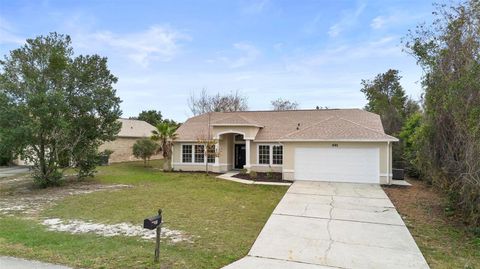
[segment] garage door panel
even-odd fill
[[[327,181],[344,182],[375,183],[379,182],[379,148],[295,148],[295,180],[302,180]]]

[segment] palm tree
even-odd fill
[[[151,139],[160,143],[160,148],[159,148],[162,152],[164,158],[163,169],[165,171],[171,171],[171,165],[172,151],[173,141],[177,138],[176,129],[177,127],[170,124],[166,122],[164,122],[157,125],[156,128],[157,130],[152,131]]]

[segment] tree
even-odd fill
[[[119,107],[121,101],[116,95],[113,86],[118,80],[107,68],[107,59],[96,55],[81,55],[74,57],[70,37],[55,33],[27,40],[25,45],[10,52],[0,63],[0,99],[2,103],[0,117],[1,143],[8,141],[23,158],[33,163],[33,177],[42,187],[58,183],[62,177],[62,173],[59,169],[59,158],[68,156],[71,165],[77,168],[79,178],[93,175],[97,159],[97,147],[105,141],[113,140],[121,128],[117,120],[121,114]]]
[[[147,111],[143,111],[137,116],[139,117],[132,117],[135,119],[141,120],[145,121],[154,126],[162,122],[163,119],[160,111],[153,110],[149,110]]]
[[[151,156],[155,155],[158,149],[158,145],[153,141],[152,140],[147,138],[142,138],[144,139],[137,140],[133,146],[132,149],[133,155],[137,158],[141,158],[144,162],[144,167],[148,166],[147,165],[147,162],[150,160]]]
[[[294,110],[298,108],[298,103],[294,101],[285,100],[281,98],[279,98],[270,102],[273,108],[273,110],[277,111],[288,110]]]
[[[403,147],[403,156],[406,162],[405,168],[408,174],[412,176],[419,177],[419,172],[417,166],[418,158],[417,160],[418,139],[421,134],[422,120],[422,115],[420,112],[416,112],[409,117],[406,121],[399,135]]]
[[[209,161],[207,161],[211,158],[215,158],[220,156],[220,152],[218,148],[215,146],[219,143],[218,139],[216,139],[212,138],[210,130],[211,130],[211,124],[210,126],[211,120],[211,113],[208,113],[208,120],[207,133],[199,133],[197,136],[197,144],[203,145],[203,150],[202,152],[195,152],[203,155],[206,161],[205,162],[205,170],[208,175],[209,171]],[[202,149],[202,147],[196,147],[197,150],[199,148]]]
[[[390,69],[386,72],[378,75],[372,80],[362,80],[361,84],[364,87],[360,90],[365,94],[368,102],[364,109],[366,110],[380,115],[385,132],[390,135],[398,135],[403,125],[404,120],[408,117],[407,113],[407,101],[408,101],[410,110],[412,99],[409,101],[400,83],[399,71]],[[408,111],[409,114],[413,112]]]
[[[151,139],[154,141],[159,141],[160,145],[159,150],[161,150],[164,158],[163,167],[163,171],[171,171],[171,164],[172,152],[173,142],[177,137],[176,133],[176,128],[168,123],[164,122],[157,125],[156,128],[157,130],[152,131]]]
[[[215,95],[209,95],[204,88],[198,98],[193,92],[188,101],[189,106],[191,111],[194,115],[198,115],[210,112],[225,112],[244,111],[248,109],[247,98],[236,91],[221,95],[219,92]]]
[[[440,5],[434,13],[436,18],[431,25],[420,25],[407,36],[405,44],[407,51],[417,59],[417,63],[423,68],[424,72],[422,83],[424,90],[424,113],[420,130],[417,141],[416,164],[422,178],[445,190],[452,199],[454,205],[463,210],[466,221],[477,227],[480,223],[480,88],[480,0],[470,0],[451,7]]]
[[[386,133],[394,136],[398,136],[406,119],[410,116],[411,113],[415,113],[419,108],[415,101],[407,97],[400,83],[399,71],[390,69],[386,72],[378,75],[372,80],[362,80],[363,87],[361,90],[365,95],[368,101],[365,110],[375,113],[380,115],[382,123]],[[403,153],[403,143],[395,143],[392,148],[392,157],[394,166],[403,168],[405,165]]]
[[[180,124],[173,120],[169,119],[163,119],[161,112],[162,111],[151,110],[147,110],[149,111],[142,111],[139,115],[138,117],[130,117],[130,119],[142,120],[145,121],[154,126],[158,126],[157,125],[165,122],[172,126],[172,127],[177,128],[181,125]]]

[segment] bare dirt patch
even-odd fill
[[[384,190],[392,201],[395,206],[406,222],[414,220],[417,222],[426,223],[431,223],[433,222],[445,224],[449,219],[445,216],[445,207],[448,201],[437,189],[419,180],[410,179],[407,181],[413,185],[411,186],[383,186]],[[454,218],[450,218],[450,221],[454,221]]]
[[[63,220],[56,218],[51,219],[46,219],[41,223],[46,226],[48,230],[66,232],[74,234],[85,233],[94,233],[98,235],[107,237],[116,236],[141,237],[142,239],[149,240],[155,239],[156,235],[156,230],[149,230],[145,229],[139,225],[133,225],[128,223],[108,224],[104,224],[78,220]],[[162,226],[161,232],[161,236],[169,239],[172,243],[176,243],[184,241],[187,242],[192,242],[189,237],[182,232],[177,230],[172,230]]]
[[[442,191],[421,181],[410,179],[408,181],[413,185],[409,187],[397,186],[383,186],[383,188],[404,220],[407,226],[421,250],[431,268],[480,268],[480,237],[473,232],[471,227],[466,224],[460,214],[454,210],[449,202],[447,195]]]
[[[37,189],[29,187],[22,187],[10,193],[2,193],[0,197],[0,214],[8,215],[21,214],[27,217],[33,217],[38,216],[38,213],[45,208],[52,205],[56,201],[71,195],[75,195],[86,194],[99,191],[109,191],[122,189],[132,187],[129,185],[119,184],[105,185],[89,182],[76,182],[74,183],[69,183],[65,186],[56,187],[52,187],[44,189]]]

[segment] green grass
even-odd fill
[[[287,189],[287,187],[247,185],[216,179],[212,176],[195,173],[164,173],[160,171],[161,161],[151,162],[154,168],[145,168],[138,162],[118,164],[100,168],[95,179],[102,183],[134,184],[134,188],[105,192],[106,191],[68,197],[42,213],[43,217],[56,217],[64,219],[79,219],[105,223],[129,222],[133,224],[141,225],[144,218],[155,214],[158,208],[163,208],[165,226],[171,229],[181,230],[193,238],[193,243],[162,244],[162,268],[218,268],[246,255],[253,242],[276,205]],[[0,254],[18,256],[56,262],[78,267],[97,268],[154,267],[150,262],[153,258],[154,243],[134,238],[115,237],[107,238],[90,234],[76,235],[47,231],[41,226],[30,221],[14,217],[0,218]]]

